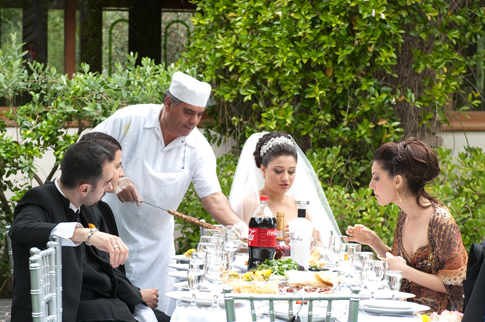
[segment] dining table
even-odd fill
[[[171,318],[171,322],[191,322],[195,321],[200,322],[226,322],[226,313],[223,306],[220,311],[208,311],[205,307],[201,307],[195,310],[187,309],[188,303],[178,301],[178,304]],[[410,315],[408,316],[380,315],[367,313],[361,310],[359,311],[358,320],[360,322],[402,322],[421,321],[418,317]],[[252,322],[249,301],[241,301],[235,304],[236,310],[236,320],[239,322]],[[260,310],[258,317],[258,321],[267,322],[271,321],[267,311]],[[343,313],[331,319],[336,322],[346,322],[348,317]],[[276,321],[288,321],[288,319],[284,319],[276,318]],[[314,317],[313,322],[318,321]],[[302,322],[307,320],[301,319]]]

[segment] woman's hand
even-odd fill
[[[377,234],[373,231],[360,224],[357,224],[352,227],[353,226],[348,226],[346,233],[349,237],[348,239],[349,241],[353,241],[366,245],[370,245],[372,248],[372,244],[378,239]]]
[[[389,263],[389,270],[395,270],[403,272],[403,276],[404,274],[404,272],[408,266],[407,267],[406,261],[401,257],[395,256],[391,258],[382,258],[382,260]]]

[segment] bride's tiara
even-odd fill
[[[271,139],[266,143],[263,145],[260,151],[260,156],[263,157],[265,153],[266,154],[268,150],[277,145],[282,144],[288,144],[292,146],[294,146],[294,144],[292,140],[287,137],[281,136],[280,137],[276,137]]]

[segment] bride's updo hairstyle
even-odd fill
[[[421,203],[421,196],[433,202],[437,203],[436,199],[429,194],[424,188],[425,185],[433,181],[439,175],[440,171],[437,155],[431,147],[425,143],[411,136],[404,142],[397,143],[393,142],[389,142],[384,144],[377,149],[373,158],[373,162],[378,162],[382,169],[386,171],[392,177],[399,175],[403,176],[408,189],[416,198],[418,205],[425,208]]]
[[[261,164],[267,168],[269,163],[274,159],[280,156],[293,156],[296,162],[297,160],[297,152],[292,139],[287,133],[281,132],[269,132],[261,137],[257,143],[256,148],[253,154],[255,159],[256,167],[260,168]]]

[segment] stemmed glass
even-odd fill
[[[402,271],[392,270],[388,270],[385,275],[385,277],[387,284],[389,288],[392,292],[392,300],[396,300],[396,294],[400,289],[401,284],[402,280]]]
[[[233,270],[233,264],[237,253],[239,248],[240,243],[239,239],[235,236],[233,232],[229,230],[226,230],[224,234],[224,252],[225,250],[228,254],[228,259],[229,270]]]
[[[213,296],[213,302],[211,306],[206,310],[222,310],[218,304],[218,298],[220,293],[222,289],[222,275],[225,270],[226,264],[224,261],[224,252],[214,252],[212,251],[207,253],[206,262],[206,267],[205,280],[207,283],[207,285]]]
[[[192,300],[190,305],[187,309],[198,309],[197,305],[196,304],[196,296],[201,287],[202,284],[204,279],[204,270],[202,269],[189,269],[187,273],[187,278],[188,286],[189,288],[192,293]],[[199,263],[199,259],[195,259],[198,261]]]
[[[382,279],[379,272],[383,269],[375,263],[379,261],[371,260],[365,260],[364,263],[362,273],[362,279],[365,286],[369,289],[370,293],[370,299],[375,301],[375,295],[381,284]]]

